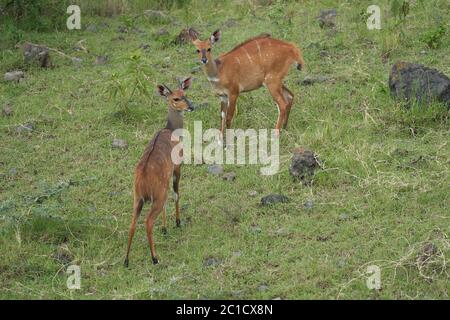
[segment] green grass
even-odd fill
[[[180,25],[157,23],[140,18],[134,23],[146,34],[115,32],[125,19],[83,17],[82,24],[105,22],[110,26],[95,33],[84,31],[48,33],[26,32],[21,39],[44,44],[83,59],[81,69],[76,69],[69,60],[53,54],[56,68],[45,70],[23,65],[20,52],[12,44],[0,51],[0,74],[18,68],[26,70],[26,80],[18,84],[0,83],[0,106],[10,102],[15,114],[0,117],[0,299],[105,299],[253,298],[314,299],[449,299],[449,178],[450,160],[448,111],[441,105],[407,110],[389,96],[387,83],[390,66],[397,60],[419,62],[450,74],[448,52],[449,36],[438,49],[431,49],[417,36],[436,26],[436,19],[450,21],[447,1],[415,1],[405,21],[399,26],[389,10],[389,1],[380,1],[383,30],[369,32],[359,17],[371,1],[307,1],[259,6],[243,1],[218,5],[212,2],[192,1],[191,10],[175,9],[171,12]],[[174,76],[187,76],[198,61],[192,45],[178,46],[170,43],[183,26],[194,26],[206,37],[218,27],[223,30],[223,40],[214,50],[222,53],[245,39],[263,32],[297,43],[303,50],[307,71],[300,73],[292,70],[285,81],[296,96],[288,130],[282,134],[280,149],[282,163],[279,174],[267,177],[259,175],[259,166],[225,166],[225,170],[237,172],[236,181],[228,182],[208,174],[206,165],[186,165],[182,168],[181,195],[183,228],[176,229],[173,202],[169,203],[169,233],[165,237],[160,230],[160,218],[155,229],[156,248],[161,264],[154,266],[151,262],[142,216],[135,237],[128,270],[122,267],[132,208],[132,188],[134,167],[151,136],[166,123],[166,102],[153,94],[156,84],[163,83],[174,87]],[[148,95],[135,95],[124,110],[121,101],[109,99],[111,73],[123,74],[128,69],[124,57],[131,55],[143,43],[149,43],[152,49],[142,53],[148,73]],[[273,128],[278,112],[265,88],[240,96],[233,128]],[[210,90],[204,75],[198,72],[188,96],[197,104],[207,102],[211,106],[186,115],[185,126],[192,131],[195,120],[201,120],[205,129],[219,127],[219,102]],[[300,146],[313,150],[324,164],[309,188],[293,182],[288,173],[291,151]],[[315,18],[321,8],[338,8],[338,33],[320,29]],[[69,264],[81,265],[81,290],[67,290],[65,270]],[[366,267],[372,264],[381,267],[382,290],[369,290],[366,286]],[[420,267],[416,262],[424,243],[432,242],[439,250],[430,263]],[[260,198],[270,193],[285,193],[292,201],[267,208],[259,205]],[[307,74],[324,74],[335,80],[306,87],[297,84]],[[113,138],[127,139],[129,146],[126,150],[111,149]],[[30,122],[36,126],[33,132],[15,133],[16,126]],[[94,66],[95,54],[111,57],[107,66]],[[90,54],[76,51],[72,47],[83,38]],[[164,27],[171,35],[158,40],[153,33]],[[210,258],[220,260],[218,265],[204,266],[204,260]],[[313,209],[304,208],[307,200],[313,200]],[[253,189],[259,193],[255,198],[248,195]],[[321,58],[323,49],[330,55]],[[268,290],[258,289],[264,283]]]

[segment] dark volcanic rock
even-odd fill
[[[310,185],[314,174],[315,170],[320,167],[319,163],[316,156],[312,151],[306,150],[302,148],[297,148],[294,152],[289,170],[290,173],[294,180],[301,180],[304,185]]]
[[[261,204],[264,206],[266,206],[278,203],[285,203],[290,201],[290,199],[286,196],[279,194],[271,194],[261,198]]]
[[[23,54],[25,63],[27,63],[36,62],[40,67],[44,68],[48,68],[52,66],[49,51],[46,47],[38,45],[35,45],[27,42],[23,46]]]
[[[398,62],[393,65],[389,78],[389,86],[391,93],[395,98],[405,100],[409,106],[412,101],[416,101],[421,104],[428,104],[435,100],[443,102],[450,108],[450,79],[445,75],[437,70],[426,67],[422,65],[404,62]]]

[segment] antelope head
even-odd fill
[[[202,64],[206,64],[213,59],[212,56],[212,48],[214,44],[221,40],[221,31],[217,30],[213,32],[209,39],[202,41],[198,39],[198,35],[196,31],[192,29],[189,29],[189,35],[193,44],[196,48],[197,53]]]

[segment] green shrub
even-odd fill
[[[65,22],[67,17],[66,13],[67,5],[66,1],[54,0],[41,0],[37,1],[33,0],[0,0],[0,6],[3,12],[2,22],[14,22],[19,29],[27,30],[40,31],[58,30],[65,26]]]
[[[446,33],[446,29],[444,25],[442,24],[438,24],[440,25],[434,27],[423,33],[421,37],[421,41],[425,43],[429,48],[434,49],[439,48],[442,43],[442,41]]]

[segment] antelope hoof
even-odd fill
[[[156,258],[158,257],[152,257],[152,261],[154,265],[155,263],[155,265],[159,263],[158,259]]]
[[[176,225],[177,227],[181,227],[181,222],[178,218],[176,221]]]
[[[127,257],[124,262],[124,267],[127,268],[128,268],[129,264],[129,261]]]
[[[165,235],[169,234],[168,233],[167,228],[165,227],[162,228],[162,233]]]

